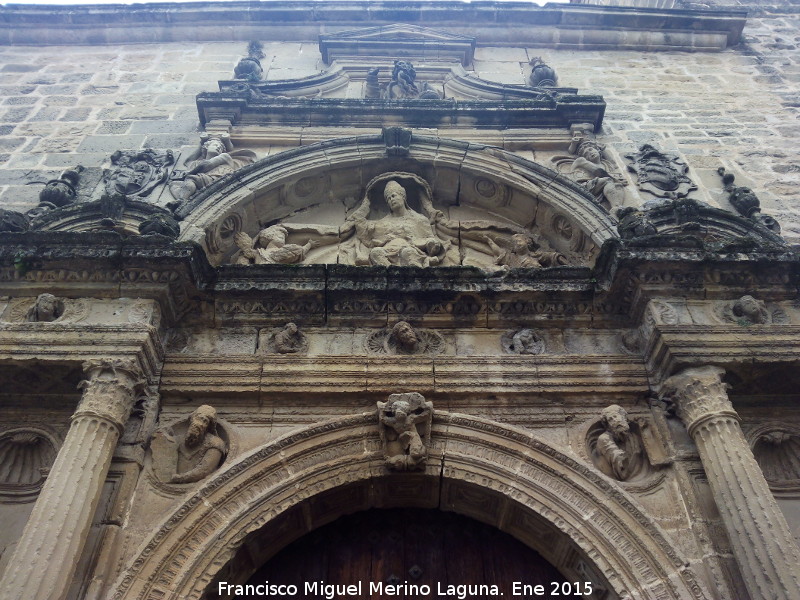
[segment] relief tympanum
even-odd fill
[[[272,224],[253,235],[243,231],[244,227],[234,233],[233,238],[238,249],[229,260],[235,264],[289,264],[331,262],[348,265],[421,268],[467,264],[478,266],[488,271],[523,268],[534,269],[553,267],[573,263],[577,257],[570,250],[568,254],[554,250],[547,239],[534,227],[526,229],[507,220],[491,218],[465,220],[448,218],[444,210],[434,207],[431,188],[427,181],[415,174],[404,172],[388,172],[373,178],[366,186],[362,197],[340,224],[322,224],[300,223],[298,217]],[[335,253],[318,247],[338,245]],[[469,262],[464,261],[469,250]]]

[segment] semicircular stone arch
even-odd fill
[[[302,232],[302,224],[327,223],[334,226],[341,225],[360,201],[369,182],[382,174],[396,172],[412,173],[429,183],[435,209],[443,209],[454,221],[487,220],[500,226],[536,231],[556,250],[583,256],[582,263],[591,266],[603,242],[617,236],[615,222],[605,209],[597,204],[585,189],[550,169],[502,149],[448,139],[414,134],[407,148],[392,147],[384,135],[368,135],[330,140],[279,153],[242,168],[198,193],[176,212],[184,221],[180,241],[198,241],[205,249],[212,265],[226,264],[235,252],[234,234],[240,230],[252,236],[264,227],[279,223],[291,223]],[[307,263],[337,262],[322,248],[308,255]]]
[[[598,473],[537,439],[529,432],[471,416],[435,412],[429,460],[424,474],[387,474],[374,413],[365,413],[319,424],[290,433],[242,457],[193,493],[165,520],[139,550],[114,587],[114,600],[175,599],[201,599],[209,585],[256,533],[272,525],[271,537],[281,548],[306,532],[353,511],[382,505],[373,498],[384,497],[383,506],[437,506],[493,524],[535,549],[568,576],[581,570],[552,555],[553,535],[568,540],[569,547],[608,588],[610,598],[697,600],[709,597],[680,553],[626,493]],[[424,479],[437,482],[427,499],[412,488]],[[304,508],[310,502],[318,502],[312,519]],[[380,486],[391,486],[392,494],[375,495]]]

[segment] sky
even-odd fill
[[[114,4],[146,4],[148,0],[52,0],[15,0],[10,2],[0,1],[0,5],[15,4],[19,4],[28,5],[32,4],[43,5],[61,5]],[[497,1],[526,1],[535,4],[543,5],[549,2],[556,3],[568,3],[570,0],[494,0]],[[207,0],[162,0],[160,1],[177,2],[209,1]],[[217,1],[238,1],[236,0],[214,0]]]

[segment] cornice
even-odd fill
[[[647,368],[654,381],[660,381],[668,375],[682,368],[700,365],[721,365],[726,366],[756,363],[795,363],[800,361],[800,346],[796,343],[800,335],[800,326],[783,324],[742,326],[696,325],[660,325],[656,327],[645,351]]]
[[[225,92],[205,92],[198,94],[196,101],[201,125],[217,119],[227,121],[237,126],[276,124],[282,126],[320,127],[334,123],[340,127],[379,128],[399,123],[414,128],[464,127],[468,125],[478,129],[531,128],[568,128],[573,124],[590,123],[597,129],[601,127],[606,105],[601,96],[563,94],[556,91],[553,95],[531,100],[500,100],[489,103],[482,101],[353,99],[321,98],[253,98],[247,93]]]
[[[23,361],[28,360],[66,362],[105,360],[127,360],[145,376],[149,383],[155,383],[158,379],[163,358],[162,346],[156,329],[152,326],[144,324],[97,325],[45,323],[0,323],[0,361]]]
[[[190,4],[164,3],[148,5],[88,5],[64,7],[11,5],[0,8],[0,44],[77,45],[206,41],[247,41],[253,39],[276,41],[309,41],[331,31],[402,23],[447,28],[449,33],[475,36],[480,45],[516,45],[589,50],[601,49],[718,51],[739,43],[747,12],[726,10],[647,9],[623,7],[553,4],[538,6],[525,2],[458,2],[441,0],[401,2],[354,1],[326,2],[320,1],[194,3]]]
[[[572,394],[584,396],[597,394],[642,395],[648,390],[647,374],[641,359],[625,355],[582,356],[572,355],[550,356],[465,356],[433,357],[318,356],[314,357],[282,356],[235,356],[201,355],[191,356],[170,354],[165,360],[160,389],[162,394],[213,396],[228,396],[233,392],[259,396],[266,393],[273,399],[276,395],[323,394],[333,397],[343,394],[386,394],[401,388],[427,393],[455,394],[490,393],[494,396],[509,395],[515,398],[522,394],[551,394],[559,397]]]
[[[518,269],[489,273],[473,267],[371,267],[336,265],[264,265],[211,267],[203,251],[194,243],[172,241],[162,236],[124,236],[111,232],[68,232],[34,231],[0,236],[0,295],[15,297],[57,292],[71,298],[149,297],[159,302],[167,328],[190,312],[198,314],[200,301],[214,302],[216,321],[227,326],[256,326],[281,325],[294,318],[307,325],[378,326],[401,319],[434,324],[438,327],[506,327],[519,325],[553,327],[581,324],[596,327],[637,327],[647,301],[654,298],[731,299],[754,293],[773,302],[796,299],[800,285],[800,256],[787,246],[722,252],[695,248],[635,248],[615,240],[605,245],[595,268],[565,266],[546,269]]]

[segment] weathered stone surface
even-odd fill
[[[8,7],[3,9],[0,132],[3,137],[0,178],[0,394],[0,568],[6,597],[180,599],[213,596],[214,577],[238,582],[298,536],[347,512],[409,505],[459,512],[509,532],[537,551],[571,581],[592,582],[596,597],[671,599],[793,597],[791,533],[800,531],[797,390],[800,202],[796,116],[800,113],[795,35],[800,24],[787,1],[732,10],[663,6],[553,5],[546,8],[487,2],[445,6],[414,0],[400,5],[338,3],[74,8]],[[174,152],[176,174],[142,200],[106,194],[100,175],[117,151],[134,155],[155,148]],[[80,362],[90,358],[131,360],[146,376],[147,389],[79,394]],[[39,191],[78,163],[86,168],[69,203],[37,214]],[[680,379],[699,365],[724,365],[732,386],[727,397],[717,378],[702,394]],[[364,99],[376,67],[378,90],[429,83],[444,99],[414,99],[395,92]],[[641,189],[624,161],[645,143],[660,149],[637,163],[644,178],[664,185]],[[672,386],[687,392],[675,405],[655,399],[651,390]],[[260,40],[259,75],[243,56],[250,40]],[[780,231],[757,216],[754,205],[781,222]],[[409,68],[390,75],[399,57]]]

